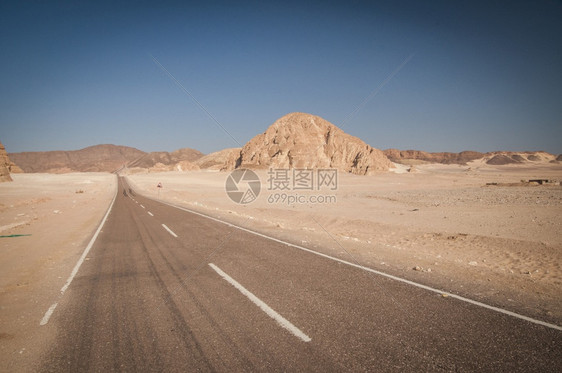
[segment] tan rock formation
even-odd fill
[[[422,161],[430,163],[455,164],[465,164],[473,160],[482,158],[485,154],[473,151],[465,151],[458,153],[442,152],[436,153],[432,153],[416,150],[409,150],[387,149],[383,152],[391,161],[403,164],[410,164],[412,160]]]
[[[527,164],[531,162],[537,162],[546,163],[555,161],[555,156],[543,151],[534,151],[520,152],[500,151],[483,153],[472,151],[465,151],[458,153],[443,152],[437,153],[432,153],[416,150],[409,150],[387,149],[383,152],[392,162],[408,165],[417,162],[417,164],[424,163],[458,164],[465,165],[472,161],[481,160],[486,163],[492,165],[521,164]]]
[[[241,148],[228,148],[220,151],[214,152],[204,156],[193,162],[197,165],[202,169],[206,169],[217,170],[226,169],[229,164],[234,164],[236,160],[240,155]]]
[[[179,162],[187,161],[192,163],[203,156],[203,153],[191,148],[184,148],[171,152],[155,152],[147,153],[127,165],[130,169],[136,167],[148,169],[156,169],[161,168],[168,165],[170,170],[174,169],[175,165],[181,163]]]
[[[0,182],[5,182],[12,181],[9,168],[11,163],[4,146],[0,143]]]
[[[174,165],[174,169],[177,171],[193,171],[200,170],[200,167],[194,163],[186,160],[183,160]]]
[[[228,169],[243,167],[252,168],[335,168],[341,171],[362,175],[375,173],[377,171],[385,171],[393,167],[392,163],[380,150],[373,148],[358,138],[347,134],[331,123],[317,116],[303,113],[291,113],[279,119],[274,123],[263,133],[254,137],[242,149],[239,156],[228,164]]]
[[[26,172],[32,173],[39,172],[59,173],[74,172],[111,172],[118,169],[124,165],[146,154],[138,149],[123,146],[119,146],[108,144],[97,145],[74,151],[58,151],[36,152],[9,153],[9,156]]]
[[[191,162],[183,160],[185,161],[180,161],[176,163],[166,164],[159,162],[158,161],[155,165],[148,168],[136,167],[129,169],[133,171],[132,173],[143,172],[147,172],[151,173],[156,172],[181,171],[195,171],[200,169],[198,166]]]
[[[505,151],[494,152],[486,153],[483,159],[487,164],[492,165],[522,164],[537,163],[537,162],[544,163],[553,162],[556,158],[555,156],[549,153],[542,151],[513,152]]]

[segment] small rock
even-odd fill
[[[477,266],[477,262],[476,261],[472,261],[468,263],[469,265],[473,266]]]
[[[412,268],[413,270],[418,271],[422,271],[423,270],[420,266],[416,266]]]

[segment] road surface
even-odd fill
[[[536,324],[416,287],[292,247],[138,195],[120,177],[117,197],[105,224],[75,277],[48,321],[50,327],[56,326],[57,340],[41,360],[39,371],[59,372],[106,371],[300,371],[541,371],[562,371],[562,331]]]

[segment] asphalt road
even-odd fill
[[[562,371],[562,332],[431,292],[291,247],[137,195],[120,177],[120,189],[108,219],[85,261],[48,323],[57,329],[56,341],[41,360],[38,370],[55,372],[108,371],[378,371]]]

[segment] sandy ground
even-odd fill
[[[39,326],[42,317],[53,302],[57,301],[62,287],[105,213],[115,192],[116,176],[108,173],[75,173],[62,175],[42,174],[12,174],[13,182],[0,184],[0,236],[0,285],[0,359],[3,371],[30,371],[39,355],[52,340],[54,334],[49,325]]]
[[[292,189],[288,191],[270,190],[267,171],[258,172],[262,186],[261,194],[254,202],[244,205],[233,203],[225,193],[225,182],[229,173],[208,171],[155,173],[129,175],[130,182],[141,193],[187,207],[280,238],[354,262],[543,320],[562,325],[562,237],[561,232],[562,212],[562,186],[486,186],[486,182],[516,183],[523,179],[544,178],[562,180],[562,165],[538,165],[532,168],[517,166],[490,166],[474,163],[468,166],[446,165],[416,165],[416,173],[405,173],[403,168],[373,176],[360,176],[339,173],[337,190],[304,191]],[[313,195],[338,199],[322,203],[281,203],[283,193],[290,195]],[[160,192],[156,187],[159,182],[164,185]]]

